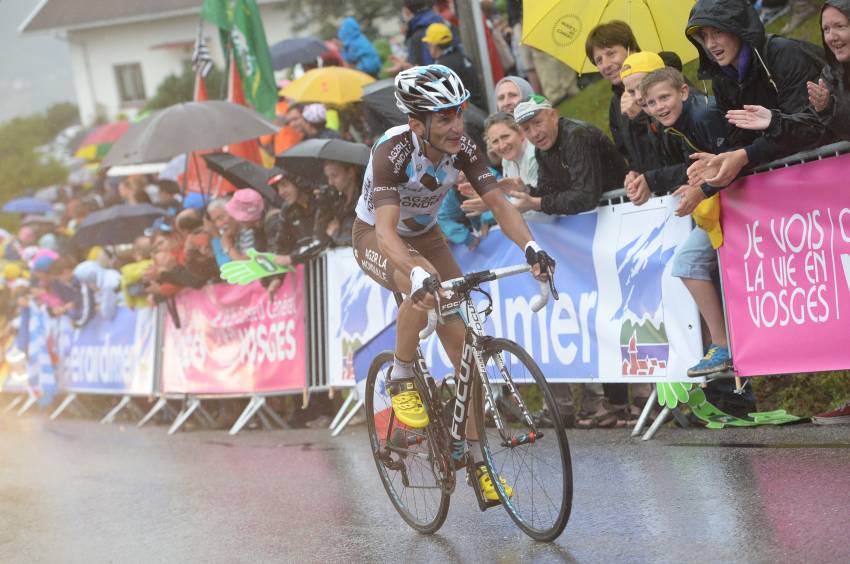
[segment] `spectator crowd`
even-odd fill
[[[680,278],[696,302],[706,326],[707,353],[688,373],[704,377],[732,369],[718,282],[716,251],[723,240],[718,218],[719,193],[751,169],[790,154],[850,138],[850,0],[772,2],[740,0],[697,0],[682,31],[699,53],[698,85],[686,80],[676,53],[643,51],[627,22],[604,21],[588,34],[584,51],[611,89],[608,123],[611,136],[589,123],[559,114],[559,104],[578,93],[585,80],[552,56],[521,44],[522,1],[507,1],[505,14],[482,1],[494,89],[488,94],[459,38],[462,24],[446,1],[406,0],[401,17],[404,45],[384,65],[353,17],[344,20],[339,29],[342,63],[376,76],[434,62],[455,70],[471,93],[471,104],[485,110],[489,94],[498,108],[482,125],[486,153],[507,197],[519,211],[539,219],[595,210],[603,192],[621,187],[637,207],[654,195],[673,193],[678,199],[676,216],[692,215],[697,226],[673,259],[673,276]],[[244,185],[231,194],[185,193],[175,180],[142,175],[118,178],[101,175],[90,190],[72,185],[59,192],[52,213],[24,218],[19,232],[3,236],[5,319],[14,319],[14,306],[36,302],[82,326],[94,315],[110,318],[119,304],[134,308],[170,301],[181,290],[221,282],[218,269],[231,260],[246,260],[248,248],[271,253],[280,266],[304,263],[329,246],[348,246],[365,166],[332,160],[317,161],[322,180],[304,177],[282,165],[268,170],[266,186]],[[649,396],[649,385],[584,385],[578,413],[568,384],[556,388],[565,425],[587,428],[623,426],[633,419]],[[282,99],[278,107],[280,133],[263,140],[269,152],[277,155],[305,139],[371,141],[383,134],[354,119],[349,127],[329,126],[327,107]],[[130,245],[79,247],[73,234],[89,214],[112,205],[158,206],[163,215]],[[475,249],[494,223],[491,212],[463,178],[444,200],[438,222],[448,240]],[[766,33],[765,22],[787,8],[793,14],[784,34],[819,9],[823,43],[817,45]],[[731,414],[755,412],[753,392],[734,393],[731,385],[717,380],[708,387],[709,400]],[[279,276],[264,280],[270,294],[280,286]]]

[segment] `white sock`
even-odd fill
[[[395,381],[413,378],[414,376],[413,368],[414,364],[413,362],[406,362],[401,360],[397,357],[394,357],[394,362],[391,376],[391,380]]]

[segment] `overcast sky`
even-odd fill
[[[65,41],[56,38],[49,32],[21,35],[16,30],[38,4],[40,0],[0,0],[0,35],[4,51],[0,59],[0,122],[19,116],[42,111],[54,103],[65,101],[75,102],[75,94],[72,79],[69,48]]]

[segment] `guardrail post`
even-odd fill
[[[20,409],[17,411],[16,415],[20,417],[25,413],[36,403],[38,399],[36,395],[30,390],[27,391],[28,396],[27,399]]]
[[[14,397],[5,407],[3,411],[4,414],[9,412],[15,409],[15,407],[23,401],[23,395],[19,394]]]
[[[146,424],[161,410],[167,406],[167,397],[161,396],[154,405],[142,418],[135,427],[140,428]]]
[[[631,437],[636,437],[640,435],[644,428],[647,420],[657,400],[657,388],[653,385],[652,391],[641,413],[631,434]]]
[[[69,393],[63,400],[54,412],[50,415],[49,420],[56,420],[63,411],[76,399],[77,395],[76,393]]]
[[[187,402],[183,410],[180,412],[168,431],[168,435],[172,435],[183,426],[183,425],[200,406],[201,402],[197,397],[190,397]]]
[[[128,394],[123,396],[116,406],[106,414],[100,422],[101,424],[105,424],[112,423],[119,412],[123,410],[131,401],[132,397]]]

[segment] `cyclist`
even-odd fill
[[[428,289],[434,281],[458,277],[462,274],[437,223],[437,212],[449,188],[457,184],[461,172],[492,211],[503,232],[524,251],[536,279],[546,281],[555,264],[533,239],[522,216],[505,197],[479,148],[464,133],[463,113],[470,95],[455,72],[443,65],[431,64],[402,71],[395,78],[396,105],[408,118],[408,123],[389,129],[373,146],[356,212],[357,217],[353,229],[353,245],[356,260],[363,271],[384,287],[407,296],[398,309],[395,357],[388,387],[396,420],[412,428],[424,428],[429,421],[421,399],[414,386],[413,367],[419,340],[418,333],[427,324],[427,312],[436,306],[435,297]],[[437,327],[437,333],[456,370],[459,366],[465,330],[462,320],[454,315],[451,320]],[[485,470],[478,473],[480,488],[488,499],[499,499]],[[455,460],[463,460],[466,444],[452,444]],[[478,441],[477,431],[470,422],[467,435],[469,441]],[[481,457],[480,449],[468,445],[473,457]]]

